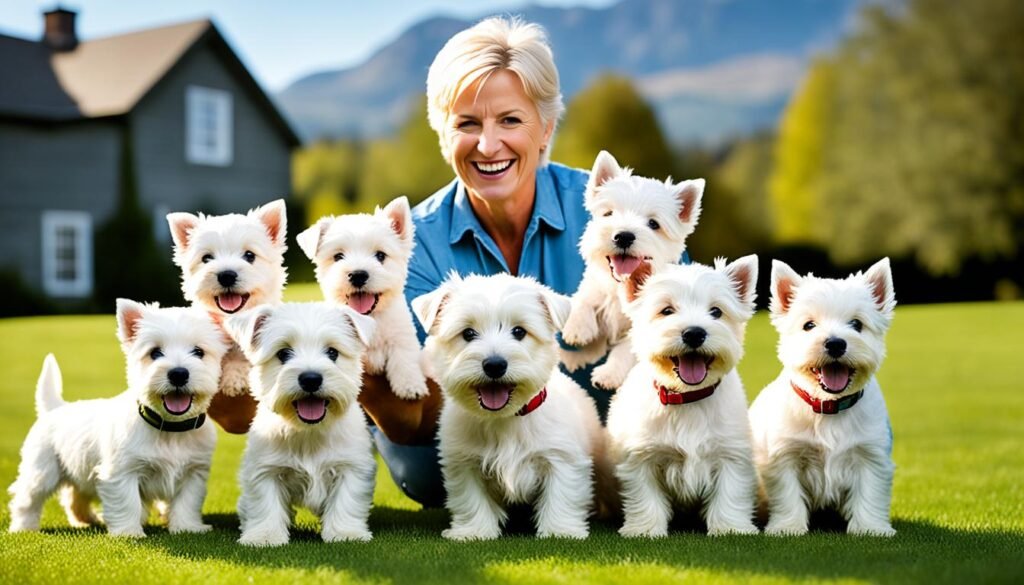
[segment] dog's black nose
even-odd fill
[[[323,378],[320,373],[309,371],[299,374],[298,379],[300,387],[307,392],[315,392],[319,390],[322,384]]]
[[[835,337],[830,337],[825,342],[825,347],[830,357],[835,358],[839,358],[846,352],[847,344],[845,340]]]
[[[349,273],[348,278],[349,282],[354,286],[359,287],[363,287],[368,280],[369,276],[368,272],[362,270],[358,270]]]
[[[228,270],[217,273],[217,279],[219,283],[222,287],[228,288],[234,286],[237,281],[237,274],[235,271]]]
[[[703,344],[707,337],[707,331],[700,327],[687,327],[682,333],[683,342],[689,347],[694,349],[698,348]]]
[[[624,249],[629,248],[633,243],[637,237],[631,232],[625,231],[617,233],[613,236],[613,240],[617,247]]]
[[[182,367],[177,367],[169,370],[167,374],[168,381],[174,386],[179,388],[187,384],[189,377],[189,370]]]
[[[498,379],[505,375],[507,368],[507,362],[504,358],[497,356],[490,356],[483,360],[482,365],[487,376],[493,379]]]

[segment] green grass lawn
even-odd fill
[[[612,525],[596,524],[588,541],[539,540],[530,535],[529,522],[518,522],[511,535],[494,542],[461,544],[439,538],[448,518],[442,510],[425,510],[402,496],[381,466],[371,519],[372,543],[321,543],[315,519],[302,512],[290,545],[274,550],[254,550],[234,544],[239,532],[234,508],[238,493],[235,477],[245,438],[220,433],[204,514],[217,530],[205,535],[170,536],[162,526],[149,525],[147,538],[137,542],[110,538],[98,529],[71,530],[55,499],[46,504],[42,533],[8,535],[7,495],[0,496],[0,583],[155,582],[290,582],[302,579],[330,582],[489,582],[574,583],[579,581],[649,583],[689,580],[701,582],[896,582],[959,583],[1024,582],[1024,366],[1021,359],[1024,303],[899,307],[889,339],[888,357],[880,375],[895,430],[896,477],[892,512],[898,535],[890,540],[851,537],[821,528],[800,539],[754,536],[709,538],[684,524],[669,538],[656,541],[623,540]],[[45,353],[55,352],[64,373],[65,398],[72,400],[111,395],[123,389],[124,367],[111,315],[0,320],[0,352],[5,376],[0,384],[0,483],[6,488],[15,478],[19,446],[33,421],[33,387]],[[763,313],[751,323],[741,371],[751,397],[777,374],[774,331]],[[291,299],[318,297],[315,287],[304,286],[288,291]]]

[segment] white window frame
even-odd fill
[[[233,105],[231,93],[227,91],[191,85],[186,88],[185,111],[185,156],[188,163],[215,166],[229,166],[233,159]],[[204,117],[212,115],[212,122]]]
[[[43,288],[48,295],[54,297],[88,297],[93,291],[93,248],[92,217],[88,212],[78,211],[44,211],[42,215],[42,248]],[[58,236],[60,231],[69,228],[74,232],[74,270],[75,278],[71,280],[60,278],[60,260],[57,256],[59,243]]]

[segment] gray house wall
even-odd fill
[[[0,122],[0,269],[14,269],[31,288],[42,291],[42,213],[47,210],[86,211],[91,213],[94,232],[114,211],[119,178],[118,165],[120,153],[120,127],[115,120],[92,120],[58,125],[38,125],[6,121]]]
[[[140,196],[145,209],[195,212],[199,210],[216,213],[242,212],[277,198],[285,197],[290,191],[290,149],[281,134],[268,119],[265,110],[259,108],[246,88],[239,82],[213,50],[203,48],[190,52],[171,72],[131,113],[135,146],[135,158]],[[230,165],[221,167],[190,163],[186,159],[186,89],[191,85],[227,91],[232,95],[233,156]]]

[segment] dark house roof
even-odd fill
[[[191,52],[207,44],[219,55],[283,135],[290,146],[297,146],[300,142],[290,125],[245,67],[210,20],[200,20],[82,42],[69,51],[55,51],[45,44],[0,34],[0,117],[45,122],[56,122],[127,115]]]

